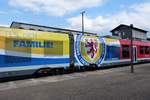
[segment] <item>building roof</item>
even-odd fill
[[[121,27],[126,27],[130,28],[130,26],[122,24],[121,24],[112,30],[110,31],[113,32]],[[132,29],[142,32],[147,33],[148,31],[138,28],[134,27],[132,27]]]
[[[26,29],[27,27],[32,30],[48,31],[48,32],[52,31],[50,32],[75,32],[82,33],[82,31],[75,30],[69,29],[59,28],[46,26],[40,25],[31,24],[27,23],[17,22],[12,22],[11,26],[9,27],[11,28],[15,28]],[[85,34],[94,35],[98,35],[96,33],[84,32]]]

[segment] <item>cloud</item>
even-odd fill
[[[2,11],[0,11],[0,15],[6,15],[7,13],[8,12]]]
[[[9,27],[9,25],[5,24],[0,24],[1,27]]]
[[[73,12],[83,8],[89,8],[98,6],[102,4],[105,0],[9,0],[9,4],[14,7],[24,8],[22,9],[34,12],[40,12],[45,13],[51,16],[62,16],[67,13]]]
[[[124,11],[114,14],[107,16],[101,16],[103,15],[98,16],[95,18],[91,18],[87,16],[85,16],[85,29],[86,31],[95,32],[99,33],[101,35],[100,33],[105,33],[105,36],[109,31],[114,28],[120,24],[128,24],[126,25],[134,24],[135,27],[137,27],[149,30],[150,32],[150,9],[149,11],[150,7],[150,2],[146,2],[146,3],[137,4],[133,5],[129,8],[131,10],[125,11]],[[70,18],[67,20],[70,25],[71,28],[77,29],[81,29],[81,16],[78,16]],[[103,35],[104,35],[104,34],[101,34]]]

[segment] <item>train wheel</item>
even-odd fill
[[[79,66],[76,66],[74,71],[77,72],[81,71],[80,70]]]
[[[64,68],[60,68],[59,71],[60,76],[61,75],[65,73],[65,69]]]
[[[36,76],[44,76],[52,74],[51,73],[51,69],[49,68],[40,68],[42,69],[38,69],[34,74]]]
[[[97,70],[98,68],[99,67],[95,64],[90,64],[89,67],[90,65],[90,70]]]
[[[82,72],[86,71],[86,68],[83,66],[81,66],[80,69]]]

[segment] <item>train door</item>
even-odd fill
[[[74,58],[74,37],[72,33],[73,32],[69,32],[69,43],[70,47],[68,48],[70,48],[69,52],[70,58],[70,68],[72,68],[73,70],[74,66],[74,61],[75,63]]]
[[[137,51],[136,46],[133,46],[133,62],[136,62],[137,60]]]

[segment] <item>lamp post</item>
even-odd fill
[[[82,16],[82,33],[84,33],[84,17],[85,11],[83,11],[81,12]]]
[[[133,24],[131,24],[130,27],[130,36],[131,44],[130,42],[131,48],[130,47],[131,51],[131,73],[134,73],[134,68],[133,55],[134,57],[133,52],[133,34],[132,30],[133,28]]]

